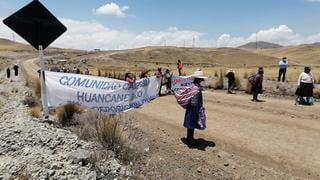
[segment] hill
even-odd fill
[[[251,42],[238,47],[239,48],[254,49],[264,49],[275,48],[279,48],[284,47],[278,44],[272,43],[262,41],[258,41],[256,42]]]
[[[231,48],[189,48],[167,47],[147,47],[143,48],[133,49],[128,50],[114,51],[99,52],[78,57],[72,59],[72,61],[81,61],[85,59],[89,67],[98,67],[102,70],[112,70],[116,69],[120,71],[124,71],[127,69],[134,71],[140,71],[143,66],[151,69],[155,69],[160,66],[160,67],[172,69],[176,69],[176,64],[178,59],[181,59],[184,64],[185,68],[201,67],[201,68],[222,66],[229,67],[259,66],[260,65],[271,65],[277,62],[277,58],[261,55],[241,49]]]
[[[15,51],[28,51],[32,50],[32,47],[28,45],[16,42],[6,39],[0,38],[0,50]]]
[[[313,65],[319,65],[320,59],[320,46],[312,45],[308,44],[310,45],[304,45],[285,47],[281,48],[265,49],[257,49],[259,50],[253,49],[247,49],[248,51],[266,56],[271,56],[279,58],[279,59],[285,56],[288,57],[291,62],[291,64],[302,65],[308,64]]]

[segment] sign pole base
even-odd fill
[[[49,117],[48,103],[47,102],[46,92],[45,75],[45,70],[43,54],[43,49],[42,45],[39,45],[39,52],[40,68],[40,76],[41,90],[42,106],[44,114],[44,119],[48,119]]]

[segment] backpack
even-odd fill
[[[186,109],[187,106],[192,97],[199,93],[200,92],[199,87],[198,87],[194,85],[190,86],[192,87],[188,87],[182,88],[174,92],[174,95],[176,99],[178,104],[183,108]]]
[[[255,81],[256,79],[256,75],[258,74],[253,74],[249,76],[248,79],[249,83],[253,84]]]

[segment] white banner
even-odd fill
[[[182,88],[189,87],[193,84],[194,78],[189,76],[179,76],[173,75],[171,79],[171,89],[174,91],[176,91]]]
[[[69,103],[76,103],[90,108],[100,112],[115,113],[124,112],[137,107],[158,97],[160,79],[155,77],[145,78],[138,81],[136,83],[130,84],[125,81],[107,78],[92,76],[75,74],[61,73],[46,71],[45,74],[45,80],[47,91],[48,107],[55,107]]]

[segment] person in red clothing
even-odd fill
[[[130,72],[126,74],[125,81],[129,82],[131,84],[135,83],[136,79],[137,78],[133,75],[134,74]]]
[[[179,74],[180,77],[182,75],[182,71],[183,65],[180,59],[179,59],[177,65],[177,67]]]

